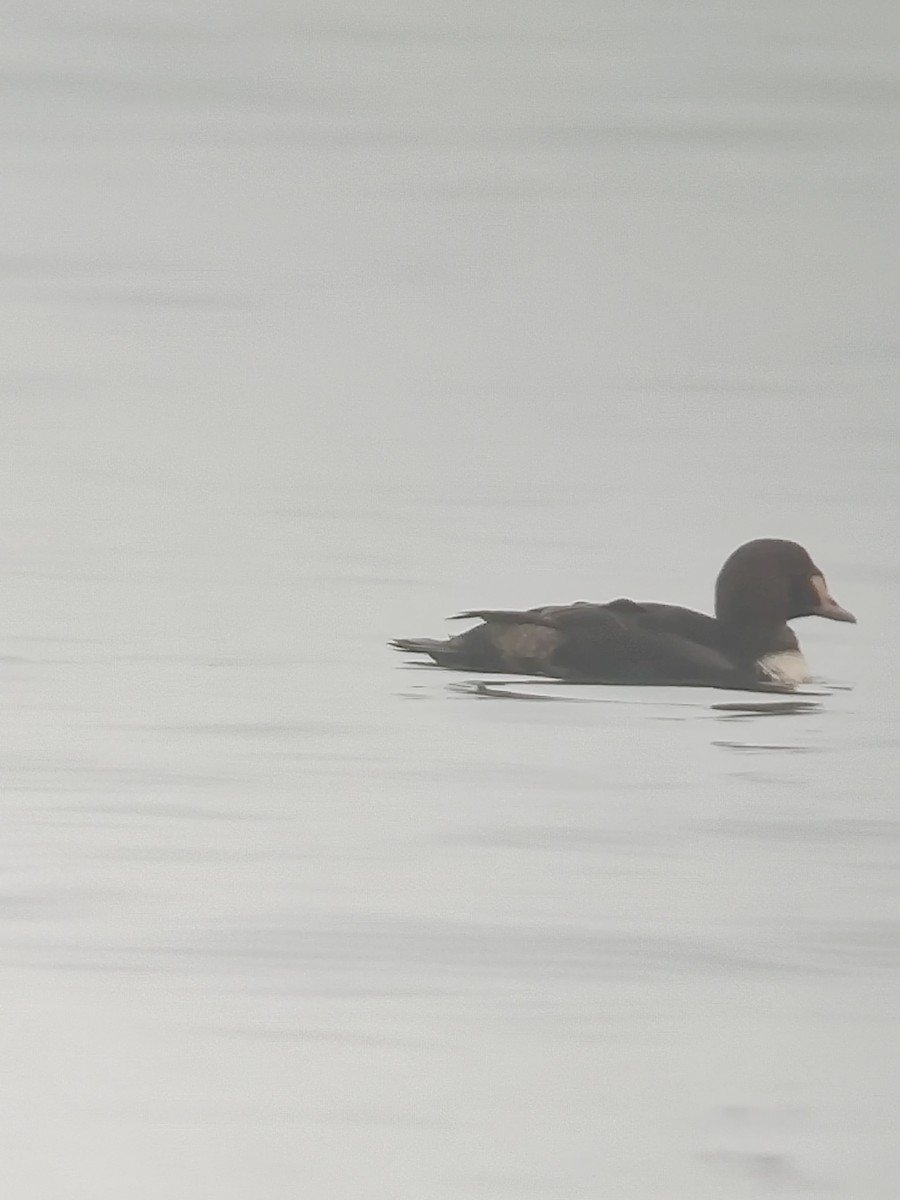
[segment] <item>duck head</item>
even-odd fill
[[[795,542],[777,539],[759,539],[744,544],[732,553],[723,565],[716,582],[715,610],[717,619],[730,633],[734,639],[748,646],[758,641],[765,642],[769,633],[783,627],[787,621],[804,616],[820,616],[831,620],[856,623],[854,615],[839,605],[830,594],[823,574],[803,547]]]

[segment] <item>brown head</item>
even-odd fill
[[[729,556],[717,577],[715,604],[717,620],[739,640],[749,642],[764,631],[777,629],[793,618],[814,615],[838,621],[855,623],[855,617],[835,601],[829,591],[823,574],[803,547],[794,542],[778,539],[758,539],[742,545]]]

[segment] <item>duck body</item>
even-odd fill
[[[822,573],[800,545],[778,539],[760,539],[740,547],[726,561],[716,583],[716,616],[711,616],[682,606],[620,599],[601,604],[584,602],[523,610],[471,610],[454,618],[480,621],[475,627],[447,640],[399,639],[391,644],[403,651],[427,655],[440,666],[456,669],[548,676],[578,682],[627,685],[706,686],[743,690],[789,691],[809,678],[808,669],[788,620],[805,615],[819,615],[833,620],[853,622],[855,618],[831,598]]]

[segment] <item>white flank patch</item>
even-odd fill
[[[767,676],[774,682],[786,685],[795,686],[809,681],[810,677],[808,665],[802,653],[798,650],[787,650],[772,653],[764,656],[759,660],[759,665]]]

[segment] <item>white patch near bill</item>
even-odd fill
[[[759,661],[759,665],[772,682],[790,686],[795,686],[810,681],[810,675],[808,665],[802,653],[798,650],[784,650],[763,656]]]

